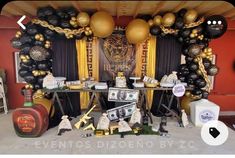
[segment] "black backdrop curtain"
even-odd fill
[[[177,71],[178,66],[180,65],[181,55],[181,47],[182,47],[181,43],[179,43],[175,37],[171,36],[167,36],[163,37],[157,37],[156,64],[155,74],[155,78],[158,79],[159,82],[161,79],[165,74],[168,75],[173,71]],[[152,115],[158,116],[162,114],[157,111],[159,105],[160,95],[159,91],[154,91],[154,96],[151,111],[154,114]],[[161,109],[160,109],[160,111],[165,111]]]
[[[76,48],[75,39],[69,39],[69,40],[64,37],[62,37],[58,36],[57,38],[53,40],[52,50],[53,52],[53,58],[52,71],[54,76],[57,77],[66,77],[66,80],[70,81],[74,80],[78,80],[78,72],[77,53]],[[73,111],[72,111],[64,98],[63,102],[65,103],[64,110],[67,115],[76,117],[76,116],[80,115],[81,111],[80,110],[80,98],[79,93],[69,93],[69,97],[71,100],[73,107]]]

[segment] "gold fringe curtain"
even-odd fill
[[[156,36],[151,36],[148,41],[148,47],[147,60],[146,71],[146,75],[150,77],[155,78],[155,74],[156,62],[156,43],[157,41]],[[147,91],[147,100],[150,107],[151,109],[153,98],[153,92],[155,91],[151,90],[149,91]]]
[[[78,64],[78,68],[79,80],[82,80],[82,78],[86,78],[90,76],[88,74],[87,57],[87,53],[86,40],[76,40],[77,57]],[[81,92],[80,95],[80,103],[81,109],[86,109],[89,102],[89,93],[87,92]]]
[[[99,81],[99,41],[96,36],[95,38],[94,36],[92,43],[92,77],[97,81]]]
[[[136,44],[136,62],[135,75],[138,77],[142,77],[141,71],[142,69],[142,59],[141,55],[143,50],[142,48],[142,44]]]

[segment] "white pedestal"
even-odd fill
[[[218,120],[220,108],[219,106],[212,102],[207,100],[208,99],[202,99],[198,101],[191,102],[189,106],[190,106],[190,115],[192,123],[196,126],[201,126],[207,122],[213,120]]]

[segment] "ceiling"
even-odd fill
[[[224,16],[232,20],[235,20],[235,7],[231,4],[227,2],[223,1],[100,1],[95,1],[15,1],[11,2],[4,6],[2,10],[1,15],[8,16],[12,16],[25,15],[31,17],[36,15],[37,8],[50,5],[56,9],[62,7],[70,6],[74,6],[79,12],[84,11],[95,12],[100,10],[104,10],[110,13],[111,15],[119,17],[122,16],[131,16],[135,17],[141,14],[148,14],[153,16],[160,13],[170,12],[176,12],[182,8],[192,8],[198,11],[199,14],[209,16],[207,15],[219,14]]]

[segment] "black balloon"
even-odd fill
[[[63,11],[62,10],[58,10],[57,13],[58,16],[62,19],[69,20],[69,15]]]
[[[203,40],[201,41],[199,41],[198,44],[199,45],[201,49],[203,49],[209,46],[208,42]]]
[[[16,38],[14,38],[10,41],[13,48],[20,49],[22,46],[23,45],[20,39]]]
[[[220,37],[226,32],[227,28],[227,22],[225,18],[223,16],[219,15],[213,15],[207,18],[206,19],[204,23],[205,27],[205,29],[206,33],[209,38],[218,38]]]
[[[28,73],[25,77],[24,75],[24,80],[28,83],[32,84],[36,83],[36,79],[33,75],[32,73]]]
[[[70,24],[68,20],[62,20],[60,24],[61,27],[64,28],[69,28],[70,26]]]
[[[179,10],[177,14],[179,17],[184,17],[185,13],[186,15],[187,9],[183,8]]]
[[[183,45],[182,47],[182,51],[181,49],[183,55],[187,56],[188,54],[188,52],[189,50],[187,45]]]
[[[70,7],[66,9],[66,13],[71,17],[75,17],[78,13],[77,11],[74,7]]]
[[[43,41],[37,41],[37,39],[34,43],[34,45],[39,46],[44,46],[45,42]]]
[[[196,62],[191,62],[189,65],[189,70],[194,71],[198,70],[198,64],[194,63]]]
[[[41,61],[43,62],[39,62],[37,65],[38,69],[41,70],[47,71],[51,68],[48,66],[48,62],[46,61]]]
[[[30,45],[33,41],[33,37],[32,37],[28,35],[25,34],[21,36],[23,37],[20,38],[20,40],[22,43],[23,44],[29,43]]]
[[[178,37],[177,39],[181,44],[184,40],[183,37]]]
[[[211,65],[208,69],[207,71],[208,75],[213,76],[217,74],[219,70],[217,66],[215,65]]]
[[[207,84],[205,80],[201,78],[200,78],[196,80],[195,81],[195,85],[200,88],[204,88]]]
[[[54,8],[53,8],[49,6],[44,8],[44,12],[45,16],[49,16],[54,14],[55,11]]]
[[[42,85],[38,83],[37,83],[33,85],[34,90],[42,89]]]
[[[154,26],[156,25],[152,26],[150,29],[150,32],[151,34],[156,36],[160,34],[161,32],[161,28],[158,26]]]
[[[207,99],[208,99],[209,94],[210,93],[206,91],[202,91],[202,98]]]
[[[45,31],[44,31],[46,35],[50,36],[54,36],[55,34],[55,32],[49,29],[45,29]]]
[[[185,59],[186,63],[189,63],[193,61],[195,59],[189,56],[186,56]]]
[[[194,57],[200,54],[201,50],[201,47],[197,44],[193,44],[189,46],[189,50],[188,55],[192,57]]]
[[[188,43],[191,44],[196,44],[197,43],[197,39],[195,38],[191,38],[193,39],[190,39]]]
[[[20,68],[18,72],[19,76],[23,78],[28,74],[28,70],[21,68]]]
[[[50,15],[49,17],[48,15],[47,21],[51,24],[55,26],[57,26],[59,23],[59,18],[55,15]]]
[[[206,70],[207,69],[211,66],[211,61],[205,58],[203,60],[203,64]]]
[[[45,11],[44,13],[45,8],[39,8],[37,11],[37,17],[40,19],[44,19],[45,15]]]
[[[197,77],[199,77],[197,73],[193,72],[189,73],[189,74],[187,78],[190,79],[195,80],[199,78]]]
[[[189,86],[194,85],[194,80],[190,78],[191,79],[187,79],[188,86],[189,85],[191,85]]]
[[[37,80],[37,83],[42,85],[43,84],[43,80],[45,76],[39,76]]]
[[[20,65],[21,69],[32,71],[32,66],[30,65],[24,64],[26,63],[21,62]]]
[[[21,51],[22,52],[26,53],[24,54],[29,54],[30,48],[31,50],[32,45],[28,44],[24,44],[23,46],[22,44]]]
[[[182,82],[185,82],[186,81],[186,77],[181,74],[177,75],[178,79]]]
[[[184,25],[184,21],[182,17],[177,17],[174,25],[176,29],[182,29]]]
[[[192,90],[192,94],[198,96],[202,94],[202,90],[198,88],[196,88]]]
[[[34,34],[38,33],[38,30],[36,25],[29,25],[27,28],[27,34],[32,35],[36,35]]]
[[[182,37],[184,38],[189,37],[189,36],[191,32],[191,30],[189,29],[182,29],[184,30],[180,30],[180,32],[179,32]]]

